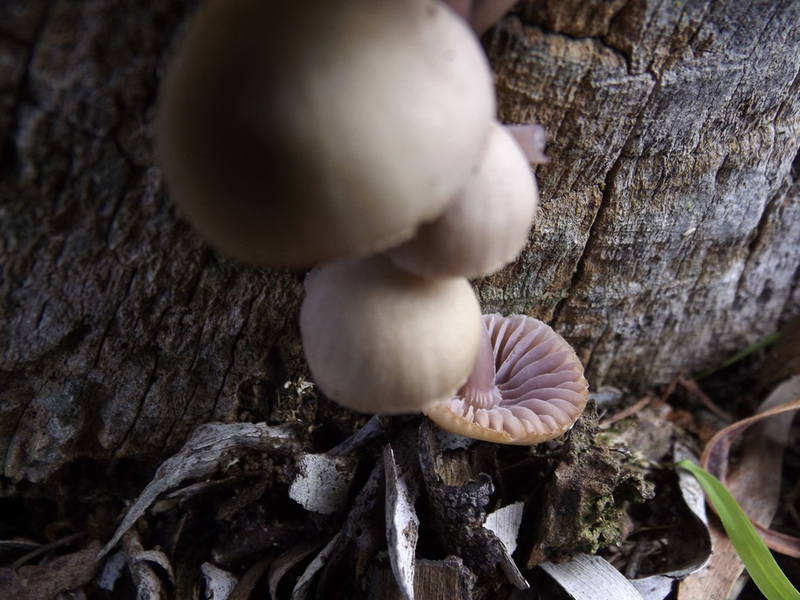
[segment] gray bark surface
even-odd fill
[[[478,286],[487,309],[529,313],[548,321],[572,342],[587,367],[590,384],[611,383],[639,387],[668,381],[680,370],[698,371],[776,330],[779,323],[800,312],[800,182],[800,4],[796,1],[739,3],[704,1],[551,1],[523,3],[520,20],[510,20],[491,42],[502,119],[513,122],[541,121],[548,130],[550,163],[538,169],[543,198],[529,248],[514,267]]]
[[[665,382],[679,370],[703,368],[764,335],[800,311],[800,159],[800,2],[556,1],[526,2],[486,39],[496,74],[501,120],[545,124],[551,162],[537,169],[543,199],[529,246],[517,262],[501,273],[475,284],[486,311],[525,312],[550,322],[576,346],[593,388],[605,383],[641,388]],[[194,1],[7,0],[0,5],[0,455],[4,477],[40,481],[76,458],[157,460],[180,447],[194,427],[203,422],[270,417],[269,401],[292,396],[283,383],[305,376],[296,324],[303,274],[250,268],[222,259],[205,246],[182,219],[168,197],[152,152],[152,125],[159,83]]]

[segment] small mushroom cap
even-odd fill
[[[480,440],[517,445],[531,445],[554,439],[562,435],[571,428],[584,409],[588,398],[588,384],[583,373],[583,368],[574,351],[564,339],[547,325],[531,317],[520,315],[505,317],[498,315],[484,315],[484,322],[489,334],[495,360],[495,385],[499,402],[491,408],[477,408],[470,403],[469,391],[462,387],[457,395],[449,400],[435,404],[424,411],[438,426],[448,431]]]
[[[494,115],[494,91],[488,60],[471,30],[449,8],[433,0],[310,0],[298,3],[269,0],[211,0],[198,13],[169,72],[160,101],[157,125],[157,148],[171,194],[193,225],[217,249],[236,258],[270,266],[303,266],[347,256],[364,256],[409,238],[420,224],[436,218],[461,187],[478,159]]]
[[[329,398],[346,407],[357,411],[383,414],[416,412],[435,402],[447,399],[466,381],[476,357],[483,326],[478,302],[469,283],[463,278],[435,279],[421,278],[397,268],[384,256],[379,255],[364,259],[342,260],[315,268],[306,279],[306,294],[300,312],[300,327],[304,349],[314,382]]]
[[[424,276],[433,277],[454,276],[477,277],[496,272],[515,259],[525,246],[536,209],[538,194],[535,178],[524,153],[510,133],[498,123],[494,123],[479,163],[467,181],[464,189],[435,221],[421,227],[411,239],[386,252],[399,267]]]

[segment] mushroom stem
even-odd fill
[[[462,398],[465,404],[476,409],[488,409],[500,404],[502,397],[500,392],[496,385],[496,371],[494,350],[488,329],[482,325],[477,357],[467,380],[458,393]]]

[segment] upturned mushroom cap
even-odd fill
[[[536,444],[559,437],[571,428],[584,409],[588,398],[588,384],[583,374],[583,368],[574,351],[565,340],[547,325],[531,317],[516,315],[505,317],[498,315],[484,315],[484,321],[488,334],[469,379],[455,397],[423,410],[442,429],[473,438],[494,442],[522,445]]]
[[[298,3],[269,0],[210,0],[197,16],[171,69],[160,102],[157,129],[158,150],[170,193],[201,234],[221,251],[236,258],[272,266],[305,266],[335,258],[366,255],[408,239],[420,224],[434,219],[462,186],[478,159],[494,115],[494,91],[488,62],[472,31],[449,8],[433,0],[310,0]]]
[[[534,175],[522,150],[509,132],[498,123],[494,123],[478,165],[467,181],[465,188],[447,207],[442,215],[430,224],[423,225],[411,239],[386,252],[399,267],[421,275],[431,277],[454,276],[477,277],[495,272],[514,260],[526,244],[537,204],[538,192]]]
[[[307,277],[305,298],[301,307],[300,326],[304,349],[314,382],[329,398],[346,407],[363,412],[388,414],[419,411],[434,402],[446,400],[465,382],[475,361],[483,327],[478,302],[470,285],[464,278],[434,279],[421,278],[397,268],[385,256],[379,255],[367,259],[343,260],[317,267]]]

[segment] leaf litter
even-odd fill
[[[0,596],[46,598],[67,590],[81,591],[82,597],[111,597],[131,584],[141,598],[213,598],[217,600],[332,598],[577,598],[615,597],[648,599],[725,597],[736,585],[742,567],[720,568],[720,561],[734,562],[712,518],[707,526],[704,506],[693,479],[664,466],[687,456],[697,458],[705,443],[704,463],[723,478],[778,548],[791,554],[797,546],[796,537],[766,530],[781,498],[781,454],[791,433],[791,412],[758,424],[765,411],[744,426],[739,420],[726,429],[731,414],[741,418],[743,402],[718,404],[720,398],[684,375],[663,393],[636,398],[613,388],[595,393],[604,406],[603,427],[592,409],[563,440],[528,448],[509,448],[444,434],[419,417],[374,417],[345,437],[322,445],[296,424],[283,426],[249,423],[211,424],[200,427],[177,454],[165,461],[113,528],[95,525],[86,538],[51,548],[27,538],[8,539],[0,545],[18,565],[0,568]],[[41,552],[34,565],[25,564],[24,550]],[[791,522],[792,510],[777,511]]]

